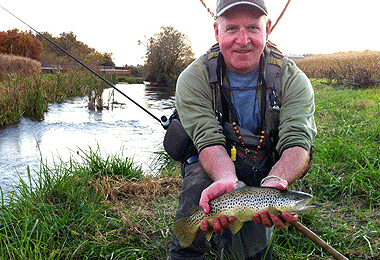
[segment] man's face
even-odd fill
[[[233,71],[238,73],[245,74],[251,73],[258,69],[260,61],[260,57],[263,51],[269,35],[271,23],[265,16],[255,10],[242,5],[231,9],[218,18],[217,22],[214,25],[216,39],[219,43],[220,48],[225,60],[227,67]]]

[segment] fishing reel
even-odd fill
[[[161,124],[165,130],[167,130],[171,122],[171,117],[167,118],[166,116],[163,116],[160,118]]]

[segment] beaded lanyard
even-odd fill
[[[259,143],[256,148],[256,150],[252,151],[248,149],[245,145],[245,143],[241,135],[240,136],[240,131],[236,122],[234,121],[233,120],[232,124],[234,131],[234,132],[237,136],[244,150],[246,155],[248,154],[252,154],[254,155],[258,154],[258,152],[262,147],[263,141],[264,143],[265,133],[267,133],[263,130],[261,131],[260,140],[259,138]]]
[[[223,65],[224,61],[223,55],[219,55],[218,60],[220,60],[217,70],[221,72],[221,74],[218,73],[218,79],[220,83],[220,87],[222,94],[228,105],[231,112],[232,124],[234,130],[234,134],[238,137],[242,148],[244,149],[245,155],[251,154],[253,155],[257,155],[259,150],[261,149],[264,142],[266,131],[261,129],[259,143],[255,150],[251,150],[246,147],[245,142],[240,134],[240,130],[238,128],[237,118],[236,111],[231,101],[231,95],[227,92],[226,88],[223,84],[223,75],[226,71]],[[259,127],[262,129],[264,128],[265,117],[266,103],[266,84],[264,78],[261,73],[262,63],[260,65],[260,70],[259,79],[261,79],[262,84],[259,84],[257,91],[259,91],[259,88],[262,88],[262,101],[261,119],[260,117],[261,122]],[[236,157],[237,151],[234,145],[231,150],[231,157],[232,161],[236,161]],[[273,90],[273,99],[277,101],[277,96]]]

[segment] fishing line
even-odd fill
[[[24,24],[40,36],[56,47],[81,65],[92,73],[97,77],[107,84],[113,88],[133,103],[147,113],[156,120],[166,129],[169,122],[165,115],[160,119],[154,115],[135,101],[116,87],[116,86],[111,83],[84,63],[78,59],[70,53],[61,47],[53,41],[45,36],[41,33],[22,20],[12,13],[0,5],[0,7],[18,20]]]
[[[272,27],[270,32],[272,33],[272,32],[279,22],[283,16],[289,5],[291,1],[292,0],[288,0],[283,10],[277,19],[277,20],[273,26]]]

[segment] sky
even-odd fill
[[[41,0],[0,0],[0,5],[7,9],[39,32],[48,32],[56,36],[63,32],[72,32],[77,35],[77,39],[100,52],[112,53],[113,61],[118,66],[143,64],[143,60],[146,50],[144,46],[138,44],[138,40],[143,41],[160,31],[160,26],[171,26],[183,33],[190,39],[196,58],[206,52],[215,42],[213,26],[213,19],[203,6],[199,0],[124,0],[120,1],[78,0],[53,1]],[[352,50],[356,51],[373,50],[380,51],[380,36],[377,29],[380,24],[380,1],[372,0],[292,0],[285,14],[269,38],[285,54],[323,54]],[[29,30],[29,28],[0,8],[0,31],[16,28],[23,30]],[[288,0],[266,0],[269,16],[273,25]],[[211,9],[215,10],[216,0],[203,0]]]

